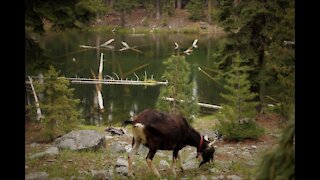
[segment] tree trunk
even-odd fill
[[[160,4],[160,0],[156,0],[156,19],[159,20],[160,20],[161,16],[161,11]]]
[[[207,13],[208,23],[211,24],[212,24],[212,16],[211,18],[212,14],[211,16],[212,12],[213,0],[208,0],[208,15]]]
[[[121,27],[123,27],[124,29],[125,25],[125,12],[123,11],[122,10],[120,18],[121,22]]]
[[[181,0],[177,0],[177,9],[182,9],[182,5]]]

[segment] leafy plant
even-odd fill
[[[43,94],[43,98],[40,102],[41,109],[44,116],[42,121],[45,126],[46,130],[46,136],[48,140],[52,140],[56,136],[62,133],[66,133],[74,129],[80,120],[80,111],[76,109],[80,101],[79,99],[73,99],[73,93],[74,89],[69,87],[69,81],[63,77],[59,77],[59,72],[56,71],[53,66],[50,66],[48,71],[44,75],[44,83],[35,82],[35,88],[37,92]]]
[[[179,56],[173,55],[163,62],[167,66],[163,75],[163,79],[168,80],[168,85],[160,88],[160,94],[156,104],[157,109],[164,111],[182,115],[186,117],[190,121],[196,116],[199,110],[199,106],[197,104],[197,97],[193,96],[193,92],[194,84],[190,79],[191,72],[190,71],[190,65],[186,61],[184,56]],[[169,98],[173,98],[173,101],[167,101],[162,98],[166,98],[165,97]]]
[[[253,101],[253,100],[257,94],[250,91],[250,87],[251,85],[248,79],[248,73],[247,73],[250,69],[246,64],[245,66],[246,61],[240,58],[239,52],[231,65],[231,69],[225,74],[226,80],[226,84],[224,87],[228,92],[219,94],[228,102],[222,104],[222,108],[219,112],[220,114],[218,115],[220,124],[218,126],[218,131],[225,136],[226,139],[235,140],[242,140],[248,138],[252,138],[256,139],[263,133],[263,129],[258,126],[252,119],[256,114],[256,110],[257,102]]]

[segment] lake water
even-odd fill
[[[125,34],[117,34],[97,32],[73,32],[53,33],[49,33],[45,36],[38,39],[41,46],[45,49],[45,53],[51,58],[50,61],[54,62],[56,69],[60,70],[62,75],[69,77],[77,77],[92,78],[91,69],[97,76],[100,57],[100,53],[104,54],[104,63],[103,76],[109,75],[115,77],[114,72],[123,79],[136,79],[133,73],[134,71],[142,80],[146,72],[149,79],[152,75],[155,80],[164,81],[161,77],[165,68],[162,62],[174,53],[174,42],[178,43],[182,50],[189,48],[194,39],[198,39],[198,48],[194,49],[194,53],[186,57],[192,68],[192,80],[196,82],[197,87],[195,91],[200,102],[219,105],[223,101],[219,95],[222,88],[202,72],[198,70],[199,66],[211,75],[210,69],[213,65],[212,54],[223,37],[211,34]],[[105,111],[98,116],[92,116],[97,108],[95,93],[95,86],[91,84],[71,84],[75,91],[75,97],[81,100],[81,108],[83,111],[85,122],[90,124],[103,125],[129,119],[132,114],[137,114],[147,108],[154,108],[159,94],[159,86],[106,85],[102,85],[102,94],[104,101]],[[114,50],[98,49],[85,49],[80,47],[80,45],[98,46],[112,38],[116,40],[110,44],[114,46]],[[120,41],[125,41],[130,46],[136,46],[143,54],[131,50],[125,51],[117,51],[123,47]],[[212,112],[212,109],[201,108],[201,113],[205,113]],[[27,70],[28,75],[38,75]]]

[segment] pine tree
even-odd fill
[[[256,114],[256,107],[258,103],[253,100],[257,94],[250,92],[250,84],[248,72],[250,70],[249,66],[245,65],[246,61],[240,58],[239,53],[232,63],[231,68],[227,73],[226,83],[224,87],[227,91],[227,93],[222,93],[220,94],[227,102],[221,105],[223,107],[220,111],[219,119],[220,123],[218,126],[220,133],[224,135],[228,139],[232,139],[241,140],[247,138],[256,138],[260,136],[263,130],[256,125],[253,118]]]
[[[125,27],[125,17],[126,13],[129,13],[130,14],[132,9],[136,7],[138,4],[136,0],[118,0],[114,2],[113,6],[114,10],[120,13],[121,27]]]
[[[204,11],[203,13],[204,7],[204,1],[202,0],[192,0],[187,4],[186,8],[189,12],[190,13],[190,17],[189,18],[194,21],[199,20],[204,16]]]
[[[294,115],[287,127],[284,129],[278,146],[273,150],[268,151],[260,163],[257,170],[256,179],[277,180],[291,180],[295,179],[295,130]]]
[[[69,81],[63,77],[59,77],[59,72],[56,71],[53,66],[50,66],[48,71],[44,75],[44,83],[35,82],[35,88],[38,93],[42,93],[44,97],[42,101],[40,101],[40,106],[44,116],[42,121],[46,128],[46,135],[49,140],[52,140],[58,134],[65,133],[71,131],[80,121],[80,113],[77,109],[77,106],[81,100],[73,98],[73,93],[74,89],[69,87]]]
[[[279,51],[284,48],[283,41],[294,41],[294,28],[295,30],[294,9],[295,5],[294,1],[288,0],[257,1],[255,0],[240,1],[228,0],[218,0],[217,7],[218,11],[216,19],[218,19],[219,24],[223,27],[227,34],[226,40],[215,54],[214,57],[217,62],[217,67],[223,70],[230,69],[232,60],[236,56],[236,52],[240,52],[242,56],[249,60],[248,64],[254,70],[250,72],[249,77],[252,84],[251,89],[260,95],[255,99],[259,101],[261,108],[265,107],[266,100],[264,96],[263,91],[267,84],[274,81],[281,71],[272,71],[269,64],[277,64],[283,53]],[[285,48],[287,52],[291,55],[289,62],[288,60],[284,65],[282,70],[291,69],[288,76],[283,76],[288,83],[294,84],[292,73],[294,74],[294,48],[289,49]],[[292,92],[291,92],[286,98],[293,99]],[[280,100],[282,105],[286,106],[286,102]],[[273,58],[267,57],[269,53]],[[271,78],[267,76],[273,74]],[[262,108],[260,112],[264,112]]]
[[[168,80],[168,86],[161,87],[159,97],[156,104],[157,109],[167,112],[173,112],[171,113],[182,115],[191,121],[197,114],[199,110],[199,107],[197,103],[197,97],[193,95],[194,83],[190,79],[191,72],[190,69],[190,65],[185,61],[185,56],[179,56],[173,55],[163,62],[166,67],[165,71],[163,75],[163,79]],[[164,97],[174,98],[172,102],[164,100]]]

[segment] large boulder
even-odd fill
[[[79,130],[75,131],[72,131],[69,133],[61,137],[56,139],[54,143],[60,148],[64,149],[77,150],[91,149],[96,150],[100,148],[100,147],[104,148],[105,146],[105,139],[104,135],[95,130]]]

